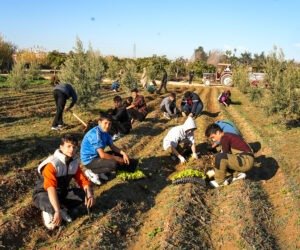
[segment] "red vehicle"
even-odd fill
[[[203,73],[203,80],[202,78],[203,83],[207,86],[214,85],[221,85],[219,84],[226,86],[233,86],[231,64],[219,63],[217,66],[217,72],[213,73]]]

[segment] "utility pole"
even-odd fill
[[[134,42],[133,47],[133,59],[136,59],[136,45]]]

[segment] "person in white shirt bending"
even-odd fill
[[[185,163],[187,159],[183,156],[188,153],[187,150],[191,150],[193,159],[197,159],[198,157],[196,152],[196,148],[194,136],[194,132],[197,128],[195,122],[192,117],[188,117],[184,123],[183,125],[179,125],[175,127],[171,128],[163,140],[163,146],[164,150],[168,150],[171,154],[176,156],[180,161],[181,163]]]

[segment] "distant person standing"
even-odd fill
[[[147,72],[146,68],[144,66],[143,71],[140,82],[141,82],[143,88],[146,88],[147,86],[148,79]]]
[[[194,76],[194,71],[192,70],[190,71],[189,72],[189,84],[193,84],[192,83]]]
[[[53,93],[55,101],[56,107],[56,114],[52,124],[51,130],[60,130],[64,126],[63,119],[63,110],[67,111],[71,110],[71,109],[77,101],[77,96],[76,92],[70,83],[60,83],[60,81],[57,76],[54,76],[51,80],[52,85],[53,84],[54,88]],[[69,107],[65,108],[66,102],[71,96],[72,100],[72,101]]]
[[[163,87],[164,89],[166,94],[168,92],[166,87],[167,85],[168,80],[168,76],[166,71],[167,70],[163,69],[163,76],[161,82],[160,88],[157,90],[157,94],[161,94],[160,93],[162,89]]]

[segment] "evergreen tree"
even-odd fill
[[[26,76],[25,65],[23,62],[19,62],[15,63],[12,70],[8,76],[8,81],[12,87],[19,91],[23,90],[27,88],[29,84],[28,80]]]
[[[30,64],[29,68],[26,73],[26,78],[27,76],[28,81],[33,81],[39,79],[40,75],[40,68],[39,64],[35,61]]]
[[[77,37],[76,44],[74,50],[65,62],[61,69],[59,76],[62,82],[68,82],[74,85],[75,88],[78,95],[78,104],[85,107],[89,106],[93,102],[94,98],[92,97],[98,97],[97,92],[97,85],[102,78],[104,71],[104,65],[103,60],[99,54],[93,50],[90,45],[88,51],[85,51],[81,40]]]
[[[125,68],[124,72],[121,76],[121,86],[123,86],[128,90],[130,90],[137,87],[138,85],[137,70],[136,65],[132,62],[127,62],[125,66]]]

